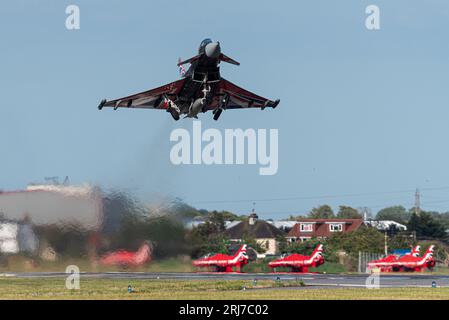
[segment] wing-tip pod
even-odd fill
[[[261,109],[263,110],[267,107],[272,107],[274,109],[277,107],[280,102],[280,99],[276,99],[275,101],[267,100]]]
[[[102,100],[101,101],[99,105],[98,104],[98,109],[101,110],[102,110],[102,109],[106,103],[107,101],[108,100],[104,99]]]

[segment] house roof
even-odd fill
[[[229,229],[235,226],[241,222],[241,221],[236,220],[234,221],[225,221],[225,228],[228,229]]]
[[[288,230],[292,229],[297,222],[295,221],[288,221],[279,220],[275,221],[266,221],[271,224],[277,228],[283,230]]]
[[[225,231],[225,235],[229,236],[232,239],[241,239],[245,236],[258,239],[263,238],[275,238],[278,236],[285,236],[285,233],[271,224],[265,221],[261,220],[256,220],[253,225],[249,224],[249,220],[245,220],[230,228]]]
[[[329,224],[334,223],[343,223],[343,228],[342,232],[349,232],[357,230],[363,223],[363,219],[316,219],[304,218],[302,219],[298,219],[295,225],[288,234],[287,237],[297,238],[304,237],[328,237],[334,233],[330,231]],[[301,231],[300,227],[301,223],[313,223],[313,231]]]
[[[365,224],[376,228],[379,230],[387,230],[394,226],[395,227],[400,230],[407,230],[407,227],[404,225],[391,220],[368,220],[364,222],[366,223]]]

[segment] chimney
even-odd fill
[[[249,217],[249,225],[255,225],[256,222],[258,218],[258,215],[254,212],[250,214]]]

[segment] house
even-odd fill
[[[241,242],[245,239],[254,239],[266,250],[265,254],[258,254],[258,257],[264,257],[267,255],[275,255],[279,253],[278,243],[277,239],[279,236],[284,237],[286,233],[271,224],[263,220],[259,220],[257,214],[253,212],[246,220],[240,222],[226,230],[224,234],[229,237],[231,241]]]
[[[363,219],[340,219],[336,218],[326,219],[317,219],[306,218],[302,219],[298,219],[294,226],[286,236],[287,241],[291,242],[304,241],[308,240],[314,237],[319,238],[326,238],[337,232],[341,232],[345,233],[357,230],[359,227],[363,225]]]

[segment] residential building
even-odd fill
[[[287,235],[286,237],[289,242],[305,241],[314,238],[327,238],[333,234],[337,232],[341,232],[345,233],[357,230],[359,227],[363,225],[363,219],[340,219],[336,218],[324,219],[318,219],[305,218],[297,220],[294,226]]]
[[[278,238],[280,236],[284,237],[286,233],[271,224],[263,220],[259,220],[257,214],[253,212],[247,219],[238,223],[224,232],[229,237],[231,241],[241,242],[245,239],[255,239],[260,246],[264,248],[265,253],[258,254],[258,257],[264,257],[267,255],[275,255],[279,253]]]

